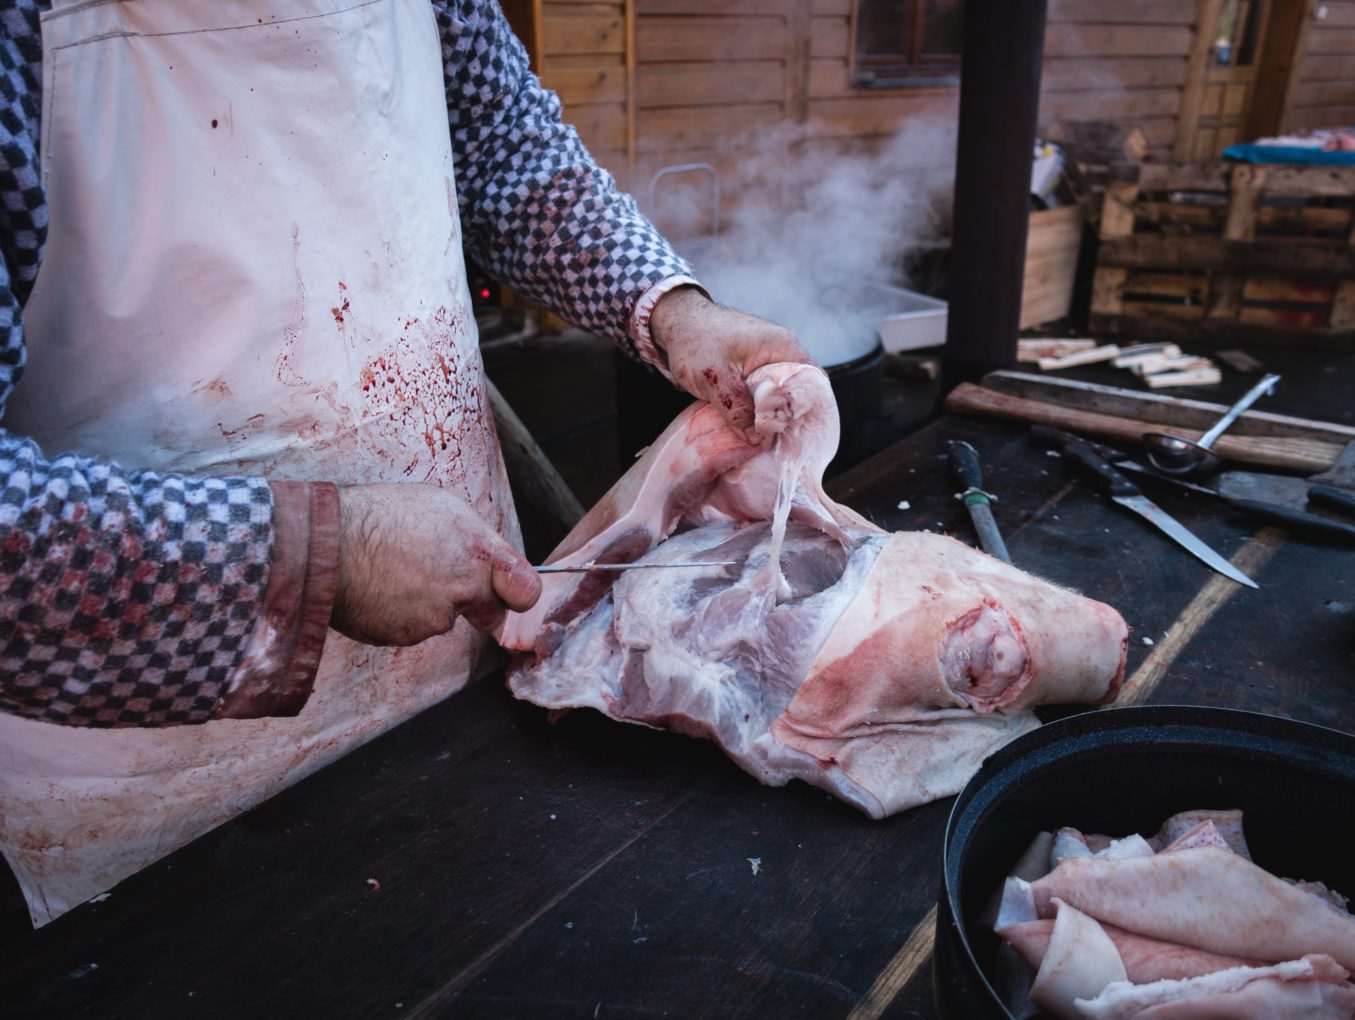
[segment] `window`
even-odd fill
[[[854,85],[872,87],[952,83],[958,80],[964,0],[857,0],[854,75]]]
[[[1217,67],[1246,67],[1253,63],[1261,2],[1252,0],[1224,0],[1220,9],[1218,24],[1212,49],[1212,64]]]

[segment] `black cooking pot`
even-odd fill
[[[1241,808],[1248,845],[1257,863],[1280,876],[1320,881],[1347,895],[1355,894],[1355,855],[1352,851],[1352,820],[1355,816],[1355,737],[1338,731],[1247,712],[1198,707],[1155,706],[1100,711],[1069,717],[1020,738],[990,757],[955,801],[946,830],[934,959],[934,996],[939,1015],[954,1020],[1010,1019],[989,979],[998,939],[975,918],[1035,834],[1067,826],[1104,834],[1153,833],[1171,814],[1194,808]]]
[[[618,432],[620,464],[622,471],[632,463],[635,455],[654,440],[691,400],[690,396],[677,390],[654,369],[636,362],[618,351],[616,358],[617,374]],[[869,352],[852,360],[825,366],[838,408],[841,427],[841,437],[838,452],[827,471],[830,476],[856,463],[868,452],[870,422],[879,415],[883,395],[885,350],[879,341]]]

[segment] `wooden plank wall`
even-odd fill
[[[824,138],[876,139],[893,135],[902,124],[926,118],[954,119],[958,110],[958,88],[954,86],[928,86],[899,89],[862,89],[852,87],[850,80],[852,0],[813,0],[806,112],[808,120],[816,124],[815,135]]]
[[[1355,124],[1355,0],[1320,0],[1316,7],[1326,9],[1326,16],[1320,20],[1310,13],[1305,54],[1301,58],[1297,81],[1284,127],[1288,130]]]
[[[886,139],[903,124],[954,123],[959,89],[952,85],[889,89],[857,89],[850,84],[854,0],[542,0],[542,77],[563,98],[567,115],[597,157],[643,198],[651,172],[664,165],[705,160],[720,169],[728,203],[736,204],[741,148],[760,132],[783,124],[804,125],[796,134],[796,146],[853,147]],[[1115,119],[1141,126],[1156,154],[1170,156],[1194,32],[1195,3],[1187,0],[1050,0],[1040,121]],[[946,166],[954,156],[944,143],[923,144],[916,155],[920,166]],[[1334,25],[1355,14],[1355,0],[1328,0]],[[1317,45],[1336,47],[1344,36],[1339,32]]]
[[[1041,126],[1056,120],[1114,120],[1141,127],[1155,155],[1169,159],[1187,77],[1188,59],[1194,35],[1195,3],[1190,0],[1050,0],[1045,46],[1040,117]]]
[[[624,181],[628,169],[630,117],[628,79],[629,32],[626,0],[542,0],[540,59],[543,82],[559,94],[565,108],[565,119],[572,123],[597,160]]]

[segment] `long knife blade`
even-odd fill
[[[1063,452],[1089,471],[1107,486],[1114,501],[1146,519],[1211,568],[1237,582],[1253,588],[1260,588],[1257,584],[1145,496],[1139,488],[1105,459],[1092,444],[1067,434],[1060,434],[1066,437]]]
[[[545,565],[533,567],[539,573],[579,573],[641,569],[705,568],[738,565],[738,560],[718,561],[669,562],[655,563],[636,562],[624,563],[601,563],[593,562],[577,565]]]
[[[962,441],[951,441],[949,458],[952,474],[964,490],[956,494],[956,498],[961,500],[968,511],[982,547],[985,552],[1007,563],[1012,562],[991,510],[992,496],[983,489],[982,472],[977,452],[970,443]]]
[[[1112,494],[1112,499],[1119,504],[1135,512],[1154,525],[1211,568],[1237,582],[1252,588],[1260,588],[1257,584],[1145,496]]]
[[[966,497],[966,505],[978,536],[982,548],[985,552],[1006,563],[1012,563],[1011,558],[995,520],[988,502],[969,501],[973,497]]]

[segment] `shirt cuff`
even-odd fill
[[[674,381],[669,371],[666,353],[655,345],[650,328],[650,321],[654,308],[662,297],[681,286],[694,286],[709,298],[709,294],[698,281],[688,275],[675,275],[666,278],[650,287],[641,297],[632,312],[628,332],[641,359],[659,370],[670,382]]]
[[[341,548],[341,536],[338,488],[330,482],[270,482],[273,496],[273,539],[268,587],[265,594],[263,614],[254,629],[248,647],[213,718],[251,718],[298,715],[313,689],[337,590]]]

